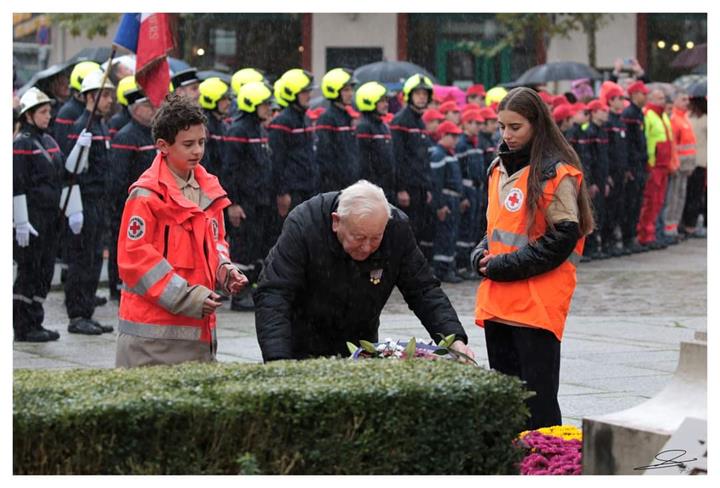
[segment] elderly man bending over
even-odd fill
[[[346,340],[357,344],[360,339],[377,342],[380,314],[394,287],[398,287],[409,307],[421,321],[433,340],[439,342],[441,335],[455,334],[458,339],[452,347],[470,356],[475,356],[467,345],[467,336],[452,306],[417,245],[407,215],[388,203],[382,189],[363,179],[343,190],[320,194],[301,204],[288,215],[277,243],[269,252],[255,292],[257,334],[264,361],[284,359],[300,359],[319,356],[348,355]]]

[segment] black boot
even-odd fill
[[[79,317],[71,319],[68,328],[68,332],[73,333],[88,335],[98,335],[102,334],[102,330],[94,324],[89,320],[85,318]]]

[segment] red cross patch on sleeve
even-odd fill
[[[128,238],[132,240],[137,240],[144,236],[145,230],[145,222],[141,217],[137,216],[132,216],[129,221],[128,228]]]

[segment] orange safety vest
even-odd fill
[[[694,160],[696,153],[696,136],[687,115],[687,111],[683,111],[674,107],[671,119],[671,124],[673,132],[673,138],[681,164],[685,160],[689,159]]]
[[[198,165],[193,172],[200,187],[200,207],[184,197],[161,154],[158,154],[152,164],[130,188],[123,214],[119,234],[117,255],[119,275],[124,284],[119,311],[119,332],[144,338],[195,340],[209,343],[215,339],[215,314],[200,318],[176,314],[170,312],[184,295],[188,285],[202,285],[211,290],[216,289],[216,272],[221,264],[230,262],[224,227],[223,209],[231,204],[217,178]]]
[[[499,319],[549,330],[561,341],[571,300],[576,284],[576,266],[582,255],[585,239],[584,235],[578,241],[570,257],[558,267],[545,273],[526,279],[508,282],[500,282],[485,278],[479,285],[476,296],[475,323],[482,327],[485,320]],[[543,192],[529,240],[527,230],[526,196],[529,166],[523,169],[523,173],[503,202],[499,202],[500,168],[496,165],[491,173],[488,185],[487,231],[489,252],[495,255],[513,252],[532,241],[536,240],[546,232],[547,225],[540,210],[546,211],[562,178],[569,175],[577,180],[578,188],[582,181],[582,171],[567,164],[556,164],[556,177],[545,181]]]

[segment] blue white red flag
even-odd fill
[[[170,81],[170,76],[167,55],[174,46],[172,34],[169,25],[168,15],[164,13],[125,13],[122,18],[113,43],[124,48],[136,53],[136,68],[135,77],[136,81],[153,105],[159,106],[168,92]]]

